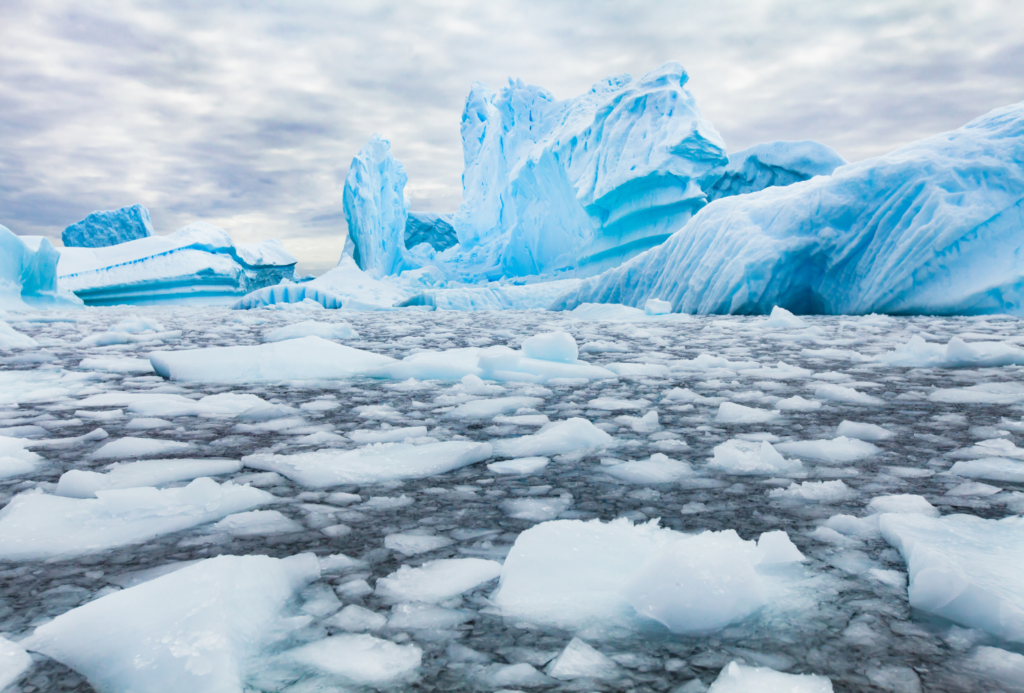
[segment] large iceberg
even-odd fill
[[[97,211],[90,214],[84,219],[69,226],[62,232],[62,240],[65,247],[85,247],[94,248],[110,246],[155,235],[153,229],[148,209],[137,204],[132,206],[110,211]]]
[[[295,258],[277,240],[235,245],[225,231],[205,222],[196,222],[165,236],[153,236],[101,248],[64,248],[60,255],[57,272],[61,287],[72,291],[89,305],[105,305],[131,303],[154,303],[171,300],[177,301],[220,302],[294,277]]]
[[[833,175],[718,200],[706,207],[662,245],[587,281],[555,302],[554,309],[571,309],[583,303],[619,303],[639,307],[652,297],[670,301],[677,313],[768,313],[776,304],[797,313],[857,314],[876,313],[972,314],[1020,311],[1024,273],[1018,258],[1022,250],[1021,231],[1024,221],[1024,102],[990,112],[957,130],[912,143],[889,154],[838,168]]]
[[[721,176],[706,192],[709,202],[724,197],[754,192],[773,186],[785,186],[821,175],[831,175],[835,169],[847,163],[833,148],[811,140],[793,142],[779,141],[759,144],[729,155],[729,163],[720,171]]]
[[[57,268],[60,255],[47,238],[38,237],[19,237],[0,224],[0,308],[12,309],[45,306],[82,304],[75,296],[66,291],[59,290],[57,284]]]

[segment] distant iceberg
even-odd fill
[[[154,233],[148,209],[137,204],[111,211],[97,211],[90,214],[84,219],[65,228],[62,234],[62,242],[65,247],[79,247],[94,248],[105,247],[152,236]]]
[[[57,271],[59,254],[47,238],[35,236],[19,237],[4,226],[0,225],[0,309],[16,309],[30,307],[39,307],[80,305],[81,301],[68,291],[57,289]]]
[[[993,111],[956,130],[912,143],[889,154],[838,168],[832,175],[718,200],[706,207],[662,245],[600,275],[587,279],[553,303],[555,309],[570,310],[583,303],[618,303],[640,307],[651,297],[670,301],[676,312],[711,314],[767,314],[775,304],[797,313],[854,314],[973,314],[1021,311],[1024,273],[1020,260],[1024,239],[1024,102]]]
[[[294,277],[295,258],[277,240],[235,245],[225,231],[205,222],[196,222],[165,236],[152,236],[102,248],[63,248],[56,270],[61,287],[72,291],[89,305],[104,305],[134,303],[155,303],[164,301],[221,302]]]

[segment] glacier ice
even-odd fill
[[[440,252],[448,249],[458,242],[456,234],[452,224],[452,215],[426,212],[408,212],[406,223],[404,239],[405,247],[410,249],[422,243],[427,243],[435,251]]]
[[[993,111],[956,130],[906,145],[887,155],[841,167],[829,176],[718,200],[706,207],[665,243],[598,276],[589,278],[552,305],[568,311],[583,303],[614,302],[638,307],[653,297],[671,301],[675,311],[691,313],[766,313],[777,305],[797,313],[862,314],[874,312],[904,314],[975,314],[1020,311],[1024,275],[1016,261],[1024,210],[1024,102]]]
[[[124,303],[195,302],[222,302],[293,277],[296,260],[279,241],[269,240],[248,244],[235,244],[225,231],[205,222],[196,222],[165,236],[151,236],[106,247],[63,248],[56,269],[61,288],[72,291],[89,305],[108,305]]]
[[[81,305],[81,301],[62,286],[58,287],[58,263],[60,255],[47,238],[38,237],[19,237],[4,226],[0,225],[0,309],[13,309],[55,307],[66,307]]]
[[[93,212],[83,219],[65,228],[62,234],[62,242],[65,247],[81,247],[96,248],[110,246],[142,238],[153,236],[154,232],[148,209],[138,204],[114,210]]]
[[[245,679],[260,667],[260,650],[288,628],[281,612],[288,601],[307,584],[319,578],[319,564],[311,553],[279,559],[262,556],[221,556],[202,561],[121,591],[109,594],[66,613],[41,626],[22,644],[30,651],[42,653],[85,675],[97,692],[134,691],[141,693],[218,693],[243,690]]]
[[[709,203],[720,198],[754,192],[773,186],[785,186],[821,175],[831,175],[835,169],[847,163],[836,151],[827,146],[810,140],[793,142],[781,141],[762,143],[728,155],[728,164],[721,169],[720,176],[706,192]]]

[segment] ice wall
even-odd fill
[[[689,76],[679,63],[669,62],[636,81],[627,75],[606,78],[581,97],[558,101],[546,90],[514,80],[496,95],[480,83],[473,85],[461,119],[464,154],[463,203],[452,221],[461,247],[457,270],[464,278],[541,275],[564,269],[590,275],[663,241],[706,203],[703,188],[716,180],[712,172],[728,163],[723,142],[711,124],[701,118],[693,96],[684,88]]]
[[[554,302],[554,309],[571,309],[583,303],[619,303],[640,307],[651,297],[670,301],[677,313],[768,313],[775,304],[797,313],[862,314],[870,312],[904,314],[962,314],[1022,312],[1024,235],[1024,102],[987,113],[959,129],[912,143],[884,156],[841,167],[830,176],[718,200],[704,209],[664,244],[583,283]]]
[[[101,305],[171,301],[220,302],[293,277],[296,260],[277,240],[235,245],[225,231],[205,222],[196,222],[165,236],[153,236],[102,248],[64,248],[57,269],[62,288],[68,288],[90,305]]]
[[[376,133],[351,162],[343,193],[344,212],[348,226],[348,239],[344,252],[353,258],[360,269],[377,278],[417,267],[406,252],[405,238],[408,207],[403,196],[407,178],[404,168],[391,154],[389,141]]]
[[[12,309],[53,305],[70,305],[82,303],[71,293],[57,289],[57,269],[59,254],[48,239],[40,237],[19,237],[0,224],[0,308]]]
[[[409,212],[407,216],[404,239],[406,248],[412,248],[422,243],[428,243],[436,252],[444,251],[458,242],[452,223],[452,215],[431,213],[432,212]]]
[[[847,163],[836,151],[827,146],[811,140],[789,142],[779,141],[759,144],[729,155],[729,164],[719,170],[720,178],[706,191],[709,202],[724,197],[754,192],[773,186],[785,186],[821,175],[831,175],[835,169]]]
[[[110,211],[97,211],[90,214],[84,219],[67,227],[62,234],[62,240],[65,247],[88,247],[92,248],[109,246],[154,235],[149,213],[146,208],[137,204],[132,206]]]

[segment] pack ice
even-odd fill
[[[66,227],[61,235],[64,247],[85,247],[94,248],[110,246],[155,235],[148,209],[137,204],[115,210],[93,212],[82,220]]]
[[[553,305],[569,310],[583,303],[609,302],[641,307],[649,297],[671,301],[674,311],[694,313],[768,313],[775,304],[798,313],[859,314],[876,313],[977,314],[1019,310],[1022,272],[1017,262],[1024,205],[1024,109],[1024,103],[994,110],[956,130],[912,143],[884,156],[840,167],[832,175],[719,200],[704,209],[662,245],[596,277],[589,278]]]
[[[152,303],[165,301],[222,302],[293,277],[296,260],[275,240],[236,245],[225,231],[205,222],[196,222],[167,235],[146,237],[104,247],[75,247],[62,249],[57,267],[61,288],[72,291],[89,305],[106,305],[132,303]]]

